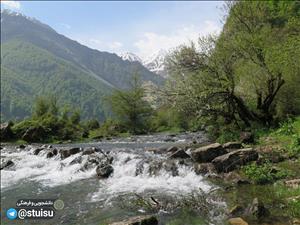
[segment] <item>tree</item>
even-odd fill
[[[134,75],[130,84],[130,89],[126,90],[116,90],[109,99],[112,107],[113,111],[120,121],[120,123],[126,127],[131,133],[136,134],[142,133],[146,132],[147,128],[148,119],[151,114],[152,109],[149,103],[145,99],[145,91],[139,79],[138,75]]]
[[[47,115],[58,116],[59,110],[57,97],[53,95],[48,95],[50,96],[38,96],[35,101],[34,108],[33,106],[33,111],[32,115],[37,118],[42,117]]]
[[[299,84],[299,64],[295,63],[290,59],[299,58],[299,41],[299,3],[293,2],[244,2],[227,3],[227,8],[229,13],[222,32],[219,37],[210,36],[200,39],[197,47],[193,44],[179,47],[168,59],[168,66],[171,76],[166,89],[167,99],[188,115],[193,115],[208,118],[215,122],[220,116],[227,123],[235,123],[239,125],[251,126],[251,122],[258,122],[265,125],[271,125],[278,110],[280,92],[284,86],[293,87],[292,83],[287,83],[290,77],[294,77],[293,81]],[[293,99],[299,98],[300,91],[285,89],[289,93],[293,93]],[[295,45],[295,51],[285,50],[292,48],[291,42]],[[289,111],[297,111],[295,106],[288,105],[296,110]]]
[[[80,121],[81,117],[80,119],[81,115],[80,117],[80,110],[79,109],[75,110],[71,115],[70,118],[70,122],[73,124],[78,125]]]

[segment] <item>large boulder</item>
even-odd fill
[[[216,172],[214,165],[211,163],[195,163],[194,166],[195,173],[198,175],[212,174]]]
[[[55,148],[51,150],[50,149],[46,156],[46,158],[51,158],[58,154],[58,150]]]
[[[113,160],[113,157],[110,156],[105,154],[100,155],[98,154],[90,154],[92,155],[88,155],[87,159],[84,164],[81,170],[89,170],[96,167],[97,166],[104,167],[111,164]]]
[[[106,164],[102,165],[98,165],[96,169],[96,173],[98,177],[103,178],[107,178],[112,174],[114,170],[112,166],[108,164],[104,165]]]
[[[90,155],[96,152],[94,146],[93,148],[89,148],[85,149],[84,150],[82,153],[82,155]]]
[[[173,153],[179,150],[180,149],[176,146],[172,146],[168,148],[167,151],[169,153]]]
[[[79,153],[81,150],[81,148],[75,147],[74,148],[62,149],[60,151],[61,159],[64,159],[72,155]]]
[[[190,158],[190,156],[182,149],[180,149],[170,155],[169,157],[170,159],[181,158],[181,159],[184,158]]]
[[[0,170],[1,170],[5,168],[8,168],[14,166],[14,165],[13,161],[9,160],[4,160],[2,161],[1,159],[1,163]]]
[[[212,162],[218,172],[229,172],[233,170],[242,165],[244,165],[251,161],[257,160],[258,156],[257,152],[251,148],[247,148],[245,149],[239,149],[218,157],[213,160]]]
[[[79,164],[82,163],[82,156],[78,156],[70,162],[69,165]]]
[[[14,134],[11,128],[13,125],[13,123],[11,122],[7,122],[9,123],[5,123],[1,124],[1,126],[0,131],[1,129],[0,137],[1,141],[9,140],[14,138]]]
[[[109,225],[158,225],[158,221],[156,217],[154,216],[136,216],[138,217],[133,217],[126,220],[120,222],[116,222]]]
[[[34,149],[33,153],[34,155],[38,155],[43,149],[44,148],[37,148],[35,149]]]
[[[242,148],[242,144],[239,142],[226,142],[228,143],[224,143],[222,146],[223,148],[228,149],[241,149]]]
[[[196,162],[203,163],[210,162],[215,158],[219,156],[227,153],[227,151],[223,148],[221,144],[217,143],[213,143],[215,144],[212,144],[198,148],[197,149],[192,151],[191,153],[192,157]]]
[[[169,173],[171,173],[172,176],[178,176],[179,174],[178,168],[175,162],[170,160],[166,160],[168,161],[154,161],[150,162],[148,170],[149,175],[152,176],[158,176],[161,170],[163,170]]]

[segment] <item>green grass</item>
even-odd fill
[[[262,165],[257,165],[254,163],[251,164],[243,167],[243,171],[246,176],[257,184],[261,184],[272,183],[276,181],[277,180],[285,178],[289,176],[289,175],[293,173],[287,169],[282,168],[278,167],[274,167],[273,164],[269,163],[265,163]]]
[[[258,137],[257,146],[262,147],[272,146],[273,151],[279,151],[277,152],[285,153],[290,157],[298,157],[300,154],[300,116],[297,117],[293,119],[289,119],[286,121],[280,124],[280,127],[276,129],[269,129],[271,130],[264,129],[256,130],[256,136]]]

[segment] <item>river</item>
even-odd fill
[[[166,161],[168,156],[164,154],[156,154],[146,149],[157,148],[167,148],[171,146],[190,143],[194,141],[200,143],[208,141],[203,133],[185,133],[177,135],[150,135],[121,138],[98,142],[55,145],[51,148],[80,147],[84,149],[92,147],[100,148],[105,152],[113,157],[112,167],[114,171],[108,179],[100,179],[96,177],[95,168],[81,170],[83,162],[71,164],[82,152],[75,154],[62,160],[59,154],[51,158],[46,158],[46,152],[42,152],[37,155],[32,154],[37,145],[30,145],[23,149],[13,146],[6,145],[1,151],[1,160],[11,159],[15,164],[11,167],[1,170],[1,224],[45,224],[49,225],[60,224],[73,225],[77,224],[100,225],[122,220],[132,216],[154,214],[158,217],[160,224],[174,225],[209,224],[222,224],[223,214],[221,213],[227,205],[220,200],[202,197],[218,188],[212,184],[203,176],[195,174],[192,166],[187,163],[176,161],[176,176],[172,170],[161,168],[154,174],[149,174],[149,168],[152,162],[159,161]],[[5,215],[5,210],[16,206],[16,201],[20,199],[32,199],[60,199],[64,201],[64,208],[56,213],[55,217],[50,220],[22,220],[9,221]],[[142,199],[146,202],[152,202],[158,201],[162,206],[155,211],[155,207],[150,209],[138,204]],[[197,208],[197,210],[188,210],[177,202],[189,202],[192,208]],[[137,169],[142,162],[142,169],[137,175]],[[202,199],[205,203],[201,203]]]

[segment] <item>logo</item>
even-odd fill
[[[57,210],[62,210],[64,207],[64,202],[62,200],[58,199],[54,202],[54,208]]]
[[[17,211],[13,208],[9,208],[11,209],[7,210],[6,214],[8,219],[12,220],[16,219],[18,215],[17,216]]]

